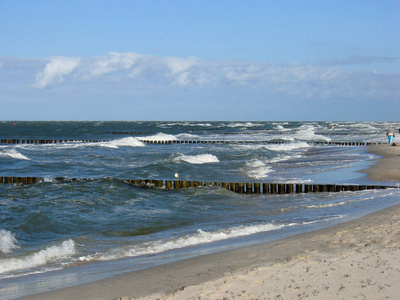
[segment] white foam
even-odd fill
[[[6,253],[10,253],[14,251],[12,250],[19,248],[18,242],[14,234],[11,232],[4,229],[1,229],[0,232],[0,252]]]
[[[204,154],[188,156],[183,154],[178,154],[178,156],[173,160],[178,161],[184,161],[188,163],[194,164],[198,164],[215,163],[219,162],[218,158],[215,156],[211,154]]]
[[[151,136],[141,137],[137,138],[140,140],[153,141],[170,141],[177,140],[177,138],[173,135],[161,133],[159,133],[158,134]]]
[[[266,163],[259,160],[253,160],[250,162],[246,163],[245,170],[245,171],[249,177],[256,179],[260,179],[265,178],[269,175],[266,174],[273,172],[273,169],[269,166],[266,165]]]
[[[122,146],[125,147],[145,147],[145,144],[141,141],[136,138],[132,137],[127,137],[125,138],[119,139],[107,142],[104,142],[100,143],[100,146],[112,148],[118,148]]]
[[[16,258],[4,259],[0,260],[0,274],[6,272],[22,270],[36,267],[43,266],[49,263],[54,262],[70,257],[76,253],[75,247],[75,243],[70,239],[66,241],[59,245],[50,246],[36,253],[34,253],[22,258]]]
[[[285,128],[281,125],[277,125],[274,129],[276,130],[283,131],[289,131],[292,129]]]
[[[182,139],[197,139],[201,138],[197,135],[190,134],[184,133],[180,134],[179,135],[178,133],[177,138]]]
[[[264,145],[265,148],[274,151],[292,151],[298,149],[304,148],[308,148],[311,146],[307,143],[305,142],[298,142],[294,143],[290,143],[278,144],[274,144]]]
[[[262,126],[262,124],[254,124],[250,122],[245,122],[247,123],[231,123],[226,126],[229,127],[234,128],[239,127],[253,127]]]
[[[30,160],[29,158],[15,150],[16,149],[6,149],[1,152],[0,153],[0,157],[9,157],[15,159],[26,160]]]
[[[188,126],[209,127],[213,126],[212,124],[208,123],[196,123],[182,122],[179,122],[175,123],[171,123],[158,125],[158,127],[178,126]]]
[[[171,250],[203,244],[238,237],[245,236],[257,233],[271,231],[279,229],[283,227],[283,225],[261,224],[257,225],[244,226],[244,225],[213,232],[208,232],[198,229],[196,233],[178,238],[174,238],[166,241],[163,240],[150,242],[127,249],[115,249],[106,254],[81,257],[79,261],[101,260],[120,259],[118,258],[130,257],[160,253]]]
[[[328,137],[321,135],[315,135],[315,130],[316,128],[312,125],[304,125],[300,126],[298,133],[297,131],[293,136],[297,139],[300,140],[320,140],[322,139],[326,141],[330,141],[331,139]]]

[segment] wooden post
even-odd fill
[[[243,194],[244,194],[244,183],[240,182],[236,184],[236,193]]]
[[[171,180],[167,180],[166,183],[166,189],[172,189],[172,181]]]
[[[285,186],[285,184],[278,184],[278,194],[282,194],[286,193]]]
[[[328,185],[320,185],[320,192],[327,192],[328,190]]]
[[[277,193],[276,189],[277,185],[278,184],[272,183],[270,185],[270,193],[272,194],[276,194]]]
[[[246,183],[246,193],[248,194],[252,194],[253,192],[253,190],[252,183]]]
[[[179,189],[180,187],[180,181],[179,180],[175,180],[174,183],[174,189]]]
[[[227,182],[222,182],[222,188],[229,189],[229,183]]]
[[[288,194],[292,194],[294,191],[294,185],[292,184],[287,184],[286,187],[286,193]]]
[[[261,190],[260,185],[260,183],[254,183],[254,193],[259,194],[260,194]]]
[[[296,184],[296,187],[295,192],[298,193],[302,193],[303,191],[303,185],[301,184]]]
[[[360,185],[359,188],[359,190],[365,190],[366,189],[366,185]]]
[[[186,181],[181,181],[181,188],[188,188],[188,182]]]
[[[269,184],[270,183],[263,183],[262,188],[263,186],[263,192],[264,194],[268,194],[270,193]]]
[[[163,180],[156,180],[155,182],[155,186],[158,188],[162,188],[163,186]]]
[[[330,192],[335,192],[335,185],[331,185],[333,184],[329,185],[328,184],[328,188],[327,191]]]

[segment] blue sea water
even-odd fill
[[[216,182],[250,182],[368,184],[394,185],[388,182],[371,182],[360,170],[367,168],[377,157],[368,153],[365,146],[343,146],[316,144],[329,141],[386,142],[385,132],[389,123],[379,122],[103,122],[15,122],[0,122],[0,138],[74,140],[55,144],[12,144],[0,145],[0,176],[28,176],[43,177],[44,181],[30,185],[0,184],[0,299],[9,299],[77,284],[198,255],[260,243],[328,226],[400,203],[400,190],[394,189],[349,192],[279,195],[259,195],[237,194],[220,187],[212,186],[173,190],[137,187],[126,183],[125,179],[154,179],[173,180],[176,172],[181,180]],[[148,144],[147,140],[156,141],[188,140],[193,141],[251,141],[254,143],[204,144],[200,143],[174,144]],[[57,177],[75,178],[79,180],[56,181]],[[80,142],[75,140],[104,140],[104,142]],[[274,145],[271,141],[283,142]]]

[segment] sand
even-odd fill
[[[376,145],[368,148],[368,152],[381,156],[376,164],[372,165],[369,169],[363,171],[370,179],[378,181],[389,181],[400,182],[400,146],[392,146],[388,144],[386,145]]]
[[[398,299],[400,294],[400,205],[398,205],[333,227],[311,232],[264,244],[202,256],[144,270],[117,276],[104,280],[29,297],[24,299],[121,299],[125,300],[140,299],[303,299]],[[382,146],[371,147],[370,152],[384,156],[370,169],[365,171],[371,179],[386,181],[398,181],[398,164],[400,147]]]

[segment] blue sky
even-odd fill
[[[400,0],[314,1],[256,1],[207,1],[98,0],[94,1],[62,0],[0,0],[0,120],[251,120],[300,120],[399,121],[400,109]]]

